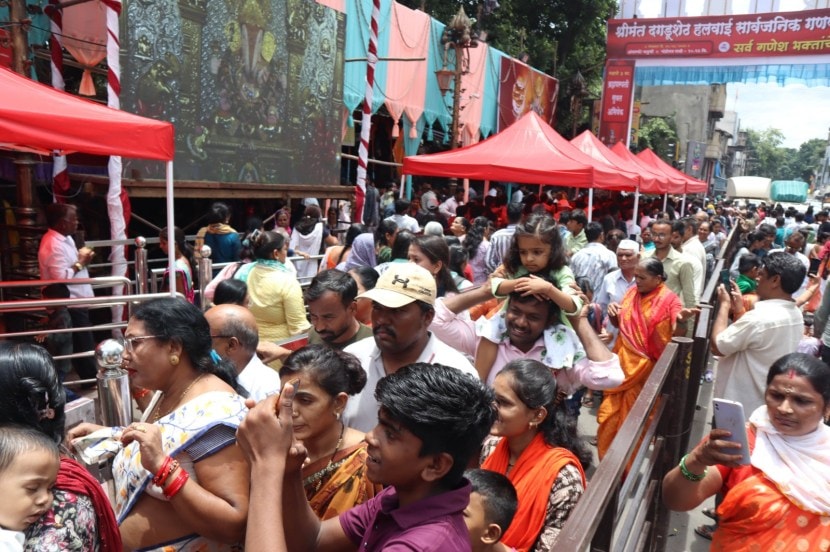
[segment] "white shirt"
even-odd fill
[[[42,237],[38,252],[38,260],[41,279],[46,280],[65,280],[75,278],[85,279],[90,277],[88,270],[84,268],[76,273],[73,266],[79,259],[78,250],[72,237],[64,235],[50,228]],[[79,284],[68,286],[71,298],[90,298],[95,296],[90,284]]]
[[[805,292],[807,287],[809,283],[809,278],[805,277],[802,282],[799,288],[792,295],[793,299],[798,297]],[[810,261],[805,255],[800,252],[795,252],[794,254],[804,266],[806,272],[809,272]]]
[[[264,364],[255,353],[243,370],[238,374],[237,378],[240,385],[249,393],[249,397],[259,402],[272,395],[279,393],[280,389],[280,381],[279,374],[273,369]]]
[[[605,275],[600,286],[599,290],[594,293],[594,302],[600,305],[602,309],[603,315],[607,315],[607,308],[609,304],[614,303],[621,304],[623,297],[629,288],[635,285],[635,279],[633,275],[631,281],[626,280],[621,270],[618,269]],[[608,345],[609,349],[613,349],[618,335],[619,329],[614,325],[609,323],[606,328],[606,331],[613,336],[612,340]]]
[[[377,384],[380,380],[387,375],[380,352],[373,337],[368,337],[346,347],[343,351],[355,355],[360,361],[367,374],[367,381],[363,390],[349,399],[343,414],[344,425],[366,433],[377,425],[378,404],[374,395]],[[416,362],[437,363],[456,368],[478,380],[478,373],[466,356],[439,340],[434,334],[430,333],[429,339]]]
[[[398,230],[406,230],[416,234],[421,230],[417,220],[405,214],[403,215],[396,214],[384,219],[386,220],[390,220],[396,223]]]
[[[457,208],[460,206],[454,195],[452,195],[439,205],[438,212],[449,218],[455,217],[457,214]]]
[[[705,283],[705,270],[707,265],[705,248],[696,235],[691,238],[682,244],[682,252],[694,258],[700,263],[701,270],[700,275],[695,271],[695,282],[697,289],[697,296],[701,295],[703,291]]]
[[[22,532],[4,529],[0,529],[0,552],[21,552],[24,550],[23,546],[25,542],[25,534]]]
[[[724,355],[719,361],[713,397],[742,402],[746,413],[753,412],[756,408],[765,404],[766,376],[771,365],[782,356],[796,351],[803,333],[803,320],[801,312],[792,301],[771,299],[757,302],[754,307],[717,336],[716,342],[718,350]]]

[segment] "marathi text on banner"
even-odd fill
[[[797,12],[677,18],[615,20],[608,21],[608,43],[607,50],[609,59],[636,59],[686,57],[708,57],[712,58],[757,57],[829,54],[830,50],[830,9]]]
[[[628,141],[629,127],[630,112],[634,81],[634,62],[627,60],[608,60],[606,67],[600,116],[600,140],[610,147],[618,141]]]

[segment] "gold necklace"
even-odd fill
[[[184,390],[179,397],[177,403],[181,403],[191,389],[205,374],[200,374],[197,378],[192,381]],[[162,407],[162,403],[166,397],[162,393],[162,399],[157,406],[156,411],[154,417],[154,422],[158,422],[161,417]],[[169,411],[164,414],[164,416],[169,415],[173,411],[172,407]]]
[[[312,476],[316,481],[314,489],[314,493],[318,492],[321,486],[323,481],[333,469],[333,461],[341,447],[342,446],[345,429],[345,424],[341,423],[341,431],[333,452],[325,468],[316,474],[316,477]]]

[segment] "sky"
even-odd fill
[[[783,87],[772,84],[748,84],[728,83],[727,88],[727,111],[736,111],[740,120],[742,129],[764,130],[768,128],[776,128],[782,131],[785,137],[784,147],[797,148],[803,143],[814,138],[827,139],[830,126],[830,87],[808,87],[801,85],[790,85]],[[641,0],[639,7],[644,17],[658,17],[662,6],[665,0]],[[805,0],[778,0],[779,11],[797,11],[805,8]],[[686,13],[690,16],[702,15],[704,0],[686,0]],[[733,0],[732,5],[734,13],[748,13],[751,0]]]

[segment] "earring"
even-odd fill
[[[336,411],[335,412],[335,417],[337,421],[339,421],[341,417],[341,413]]]
[[[529,428],[531,429],[535,429],[538,423],[530,421],[532,422],[529,422]]]
[[[176,366],[180,363],[180,359],[178,355],[173,354],[169,356],[169,361],[172,366]]]

